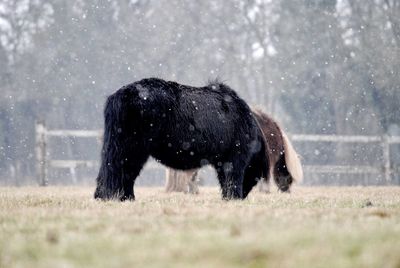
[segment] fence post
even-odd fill
[[[36,141],[35,141],[36,163],[36,174],[38,182],[40,186],[46,186],[48,183],[46,173],[47,173],[46,152],[46,130],[45,126],[44,121],[37,121],[35,125],[35,137]]]
[[[384,165],[384,172],[386,183],[390,183],[391,181],[391,175],[390,156],[390,147],[389,138],[387,134],[384,134],[382,138],[383,155]]]

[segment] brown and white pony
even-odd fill
[[[266,153],[269,157],[270,176],[264,178],[259,184],[260,190],[264,192],[269,192],[269,178],[272,176],[279,190],[283,192],[288,192],[293,182],[301,182],[303,178],[303,171],[299,157],[290,141],[285,133],[281,128],[278,123],[265,113],[254,107],[252,110],[253,114],[263,133],[266,143]],[[169,169],[167,169],[166,176],[167,180],[166,189],[167,192],[173,192],[198,193],[197,183],[199,180],[197,177],[198,170],[180,171]]]
[[[270,174],[273,178],[279,190],[283,192],[289,191],[290,187],[293,182],[301,182],[303,178],[303,171],[299,157],[293,146],[285,133],[281,128],[278,123],[265,113],[258,109],[252,109],[253,114],[261,129],[267,144],[266,151],[269,157]],[[269,182],[269,178],[264,178],[264,182],[268,184]]]

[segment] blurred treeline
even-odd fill
[[[50,128],[93,129],[102,128],[102,108],[106,96],[125,84],[144,77],[155,76],[188,84],[200,86],[217,76],[238,91],[250,104],[261,106],[279,120],[290,133],[369,134],[400,134],[400,0],[234,0],[230,1],[136,0],[73,0],[69,1],[37,0],[0,0],[0,177],[32,177],[34,173],[34,122],[41,118]],[[80,153],[70,146],[60,143],[60,153],[67,158],[78,158]],[[91,152],[94,159],[98,157],[99,147],[82,145],[79,149]],[[355,157],[351,152],[342,157]]]

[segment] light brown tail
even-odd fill
[[[296,182],[299,183],[303,180],[303,171],[301,163],[299,156],[292,146],[292,144],[286,135],[283,130],[281,130],[284,143],[285,155],[285,160],[288,171]]]

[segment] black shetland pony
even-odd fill
[[[208,164],[212,165],[216,170],[224,199],[242,199],[246,197],[260,178],[268,176],[269,166],[268,156],[265,152],[266,148],[262,132],[254,118],[248,105],[229,87],[222,83],[215,82],[203,87],[193,87],[155,78],[151,78],[138,81],[123,87],[108,97],[104,110],[105,126],[100,170],[97,179],[97,186],[94,197],[104,199],[134,200],[134,182],[150,155],[163,164],[174,169],[183,170],[195,169]]]

